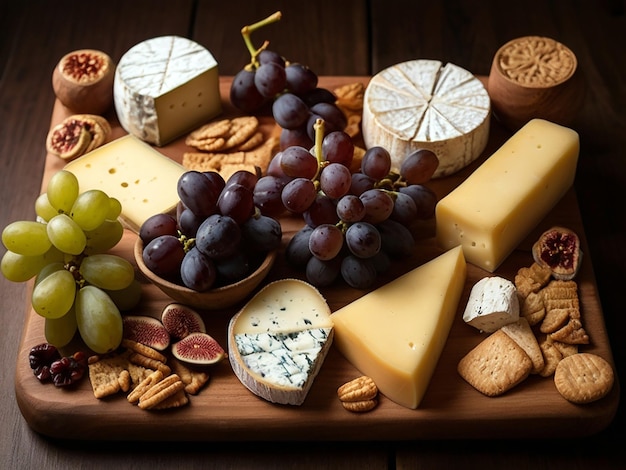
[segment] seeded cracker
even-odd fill
[[[533,367],[532,361],[520,346],[503,331],[498,330],[486,338],[460,360],[457,367],[458,373],[471,385],[483,394],[492,397],[499,396],[514,387],[527,378]]]

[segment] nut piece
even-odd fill
[[[550,269],[554,278],[560,280],[572,280],[576,275],[580,267],[582,256],[582,252],[580,248],[580,240],[577,234],[573,231],[567,228],[555,226],[543,233],[533,246],[532,251],[534,261],[539,265]]]
[[[378,389],[373,379],[367,376],[361,376],[339,387],[337,391],[338,396],[344,408],[349,411],[354,412],[366,412],[375,408],[378,402],[377,397],[378,393]]]
[[[337,391],[339,399],[344,402],[353,402],[374,399],[378,392],[377,386],[371,378],[367,376],[361,376],[341,386]]]

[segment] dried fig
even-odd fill
[[[90,49],[83,49],[71,52],[62,57],[53,71],[52,82],[54,92],[58,100],[69,109],[78,113],[104,114],[113,104],[113,86],[115,66],[111,58],[102,51]]]
[[[161,320],[165,328],[169,333],[171,337],[179,339],[184,338],[190,334],[197,332],[206,333],[206,328],[204,322],[199,314],[189,307],[178,303],[171,303],[165,307],[162,313]]]
[[[123,317],[123,338],[132,340],[150,347],[157,350],[162,351],[166,349],[170,344],[170,337],[169,333],[161,322],[157,319],[152,317],[140,315],[131,315]]]
[[[206,333],[195,332],[190,334],[178,342],[172,345],[172,354],[179,360],[190,364],[201,365],[207,365],[214,364],[225,358],[226,354],[224,350],[216,340]]]
[[[532,252],[534,261],[539,265],[550,269],[554,278],[561,280],[570,280],[574,278],[578,272],[582,259],[582,252],[580,248],[580,240],[577,234],[573,231],[567,228],[555,226],[545,231],[533,245]]]

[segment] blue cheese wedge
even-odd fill
[[[218,64],[210,52],[200,45],[186,38],[175,36],[161,36],[144,41],[130,48],[121,58],[117,66],[114,82],[114,104],[121,126],[129,133],[151,144],[162,146],[201,125],[222,112],[222,106],[219,87]]]
[[[505,325],[515,322],[519,319],[519,302],[515,286],[511,281],[497,276],[486,277],[478,281],[472,288],[463,316],[463,320],[468,324],[482,331],[489,333],[493,332]]]
[[[273,403],[299,405],[303,403],[323,363],[332,343],[334,332],[329,306],[319,291],[306,282],[294,279],[285,279],[268,284],[255,295],[229,322],[229,359],[236,376],[251,392]]]

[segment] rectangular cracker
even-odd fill
[[[531,374],[537,374],[544,368],[544,358],[536,337],[530,325],[526,319],[522,317],[520,317],[517,322],[511,323],[504,326],[500,329],[503,331],[517,343],[526,353],[531,360],[532,364]]]

